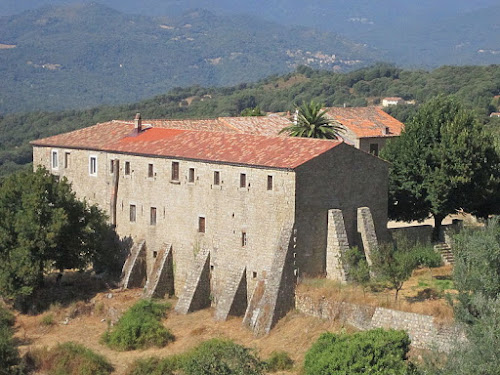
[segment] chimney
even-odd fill
[[[385,126],[382,131],[382,134],[385,135],[389,135],[390,131],[390,128],[386,126]]]
[[[134,120],[134,128],[131,134],[131,136],[137,136],[142,130],[142,121],[140,113],[137,113]]]

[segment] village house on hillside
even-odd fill
[[[386,97],[382,99],[382,106],[384,107],[388,107],[394,105],[396,105],[405,104],[405,100],[403,98],[399,97]]]
[[[183,313],[214,304],[217,318],[225,319],[228,314],[245,315],[245,320],[257,331],[268,331],[275,321],[293,306],[293,290],[296,278],[305,275],[326,275],[338,279],[344,277],[339,250],[347,244],[361,245],[360,209],[364,208],[362,220],[373,217],[372,234],[384,238],[386,234],[388,164],[341,141],[335,141],[247,134],[238,129],[238,119],[170,121],[160,120],[142,121],[138,115],[134,122],[113,121],[32,142],[34,166],[44,166],[54,174],[69,179],[77,196],[105,208],[120,237],[131,237],[134,243],[126,283],[140,285],[147,274],[146,293],[159,296],[175,293],[180,298],[176,310]],[[269,128],[281,126],[263,118],[254,118],[255,125],[263,135]],[[133,271],[143,259],[144,271]]]

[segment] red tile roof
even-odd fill
[[[401,122],[396,119],[377,107],[329,107],[331,108],[326,108],[328,116],[340,122],[345,127],[355,134],[357,138],[370,137],[388,137],[399,136],[404,126]],[[389,131],[388,134],[384,134],[386,127]]]
[[[120,122],[106,122],[91,127],[31,142],[36,146],[63,147],[126,153],[153,156],[160,156],[172,158],[187,159],[278,168],[292,169],[339,145],[342,142],[302,138],[282,137],[272,137],[244,134],[221,132],[211,132],[175,129],[147,128],[136,136],[131,136],[133,125]]]

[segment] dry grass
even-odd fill
[[[268,336],[256,338],[250,330],[242,326],[242,318],[231,318],[225,322],[218,322],[213,319],[213,309],[208,309],[185,315],[179,315],[171,311],[163,324],[176,336],[176,341],[163,348],[152,348],[127,352],[117,352],[101,344],[100,337],[107,327],[140,298],[142,290],[114,290],[97,294],[92,300],[75,304],[79,306],[85,304],[89,310],[84,314],[78,314],[64,321],[74,309],[72,305],[65,307],[57,306],[50,310],[57,318],[51,327],[41,327],[40,318],[48,312],[36,316],[18,315],[16,336],[20,339],[22,353],[46,347],[51,348],[60,343],[70,341],[84,345],[90,349],[105,356],[115,367],[115,374],[124,374],[128,366],[137,359],[153,356],[165,356],[182,353],[211,338],[228,338],[239,344],[255,349],[261,359],[267,359],[273,351],[286,351],[298,366],[293,370],[281,374],[298,374],[306,351],[322,332],[328,331],[353,330],[348,327],[344,328],[337,322],[324,321],[292,312],[280,321]],[[171,301],[174,306],[176,301]]]
[[[446,298],[446,294],[453,295],[457,291],[446,288],[452,286],[451,277],[452,269],[450,265],[437,268],[424,268],[415,271],[410,279],[403,284],[403,288],[400,292],[398,300],[393,299],[395,292],[382,287],[379,291],[365,290],[360,286],[352,285],[345,285],[326,279],[305,279],[299,287],[299,291],[316,298],[327,298],[333,300],[388,308],[403,311],[434,316],[438,322],[453,322],[453,310]]]

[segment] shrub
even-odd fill
[[[65,375],[108,375],[114,370],[113,366],[102,356],[79,344],[68,342],[59,345],[50,350],[38,350],[30,353],[31,360],[34,364],[36,371],[50,374]]]
[[[430,244],[427,245],[416,243],[411,251],[414,258],[416,264],[420,267],[430,267],[428,268],[441,267],[442,263],[441,255],[437,252],[434,249]]]
[[[112,329],[107,331],[102,337],[102,341],[110,347],[117,350],[132,350],[154,346],[161,347],[165,346],[168,342],[173,341],[174,337],[167,328],[162,325],[161,320],[166,315],[166,311],[170,307],[166,304],[162,304],[147,300],[142,300],[137,303],[126,312]]]
[[[409,350],[410,341],[407,334],[402,331],[377,329],[368,331],[355,333],[351,335],[327,333],[322,334],[309,350],[306,355],[304,369],[306,375],[354,374],[390,375],[405,375],[407,370],[406,355]]]
[[[3,307],[0,304],[0,326],[4,326],[11,327],[13,326],[15,322],[15,318],[13,314],[7,308]]]
[[[52,313],[50,313],[45,315],[44,315],[41,320],[41,324],[45,326],[50,326],[54,324],[54,317]]]
[[[272,352],[266,363],[267,370],[270,372],[274,372],[282,370],[290,370],[293,366],[293,361],[285,351],[279,351],[277,352]]]
[[[129,368],[126,374],[129,375],[172,375],[176,374],[175,370],[176,371],[182,368],[182,356],[174,356],[161,359],[153,357],[152,358],[140,359],[134,362]]]
[[[216,339],[212,339],[201,344],[186,355],[185,361],[183,363],[183,369],[187,375],[259,375],[263,373],[264,365],[254,354],[251,350],[235,343],[229,340]]]
[[[6,324],[0,321],[0,375],[12,375],[17,373],[16,368],[19,362],[19,355],[16,347],[14,344],[12,334],[12,329]]]

